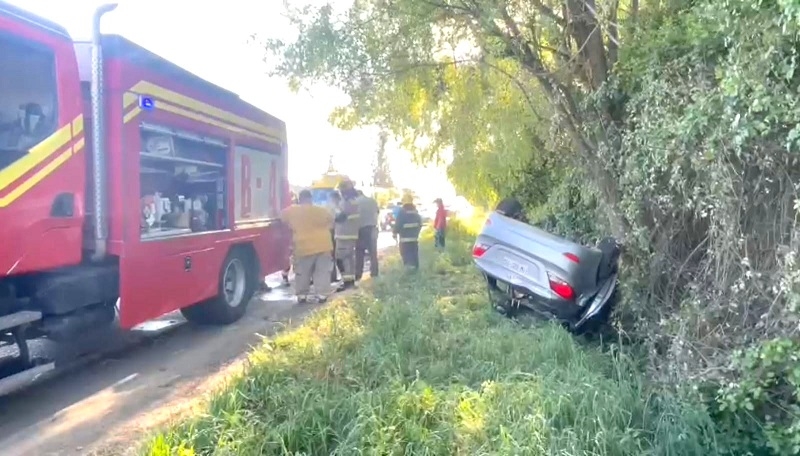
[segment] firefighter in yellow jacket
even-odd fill
[[[358,238],[358,232],[360,227],[359,208],[356,202],[358,195],[351,181],[344,181],[339,184],[339,188],[342,198],[340,209],[335,218],[335,252],[337,263],[340,262],[342,269],[341,273],[343,282],[339,289],[341,291],[355,286],[355,251]]]
[[[312,193],[306,189],[299,193],[298,203],[294,204],[283,210],[280,218],[291,229],[293,238],[293,267],[295,271],[295,291],[299,303],[305,303],[312,296],[310,290],[312,279],[317,300],[322,303],[327,299],[330,289],[329,275],[332,266],[330,253],[333,247],[329,231],[334,222],[332,214],[326,209],[313,205]]]

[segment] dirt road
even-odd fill
[[[146,433],[197,406],[203,395],[222,383],[228,375],[240,368],[247,350],[262,338],[300,321],[315,309],[315,305],[299,306],[290,300],[287,290],[279,290],[254,298],[245,318],[236,324],[222,328],[204,328],[182,325],[160,336],[132,342],[130,347],[115,356],[91,363],[71,373],[47,381],[11,396],[0,399],[0,456],[91,455],[126,455]],[[391,237],[381,235],[380,248],[392,245]]]

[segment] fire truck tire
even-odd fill
[[[238,321],[245,313],[249,302],[255,291],[255,275],[252,268],[252,259],[250,253],[245,249],[234,248],[228,255],[221,268],[219,280],[219,293],[216,297],[204,302],[182,309],[182,313],[187,320],[193,323],[208,325],[226,325]]]

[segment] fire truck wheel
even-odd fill
[[[208,325],[224,325],[232,323],[238,320],[245,314],[247,306],[255,290],[255,283],[251,265],[252,261],[248,252],[242,249],[235,249],[229,253],[221,269],[220,274],[219,292],[218,296],[208,301],[182,309],[182,313],[190,322]]]

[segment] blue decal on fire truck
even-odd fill
[[[144,110],[152,110],[155,106],[155,102],[153,98],[148,96],[141,96],[140,94],[139,99],[139,107]]]

